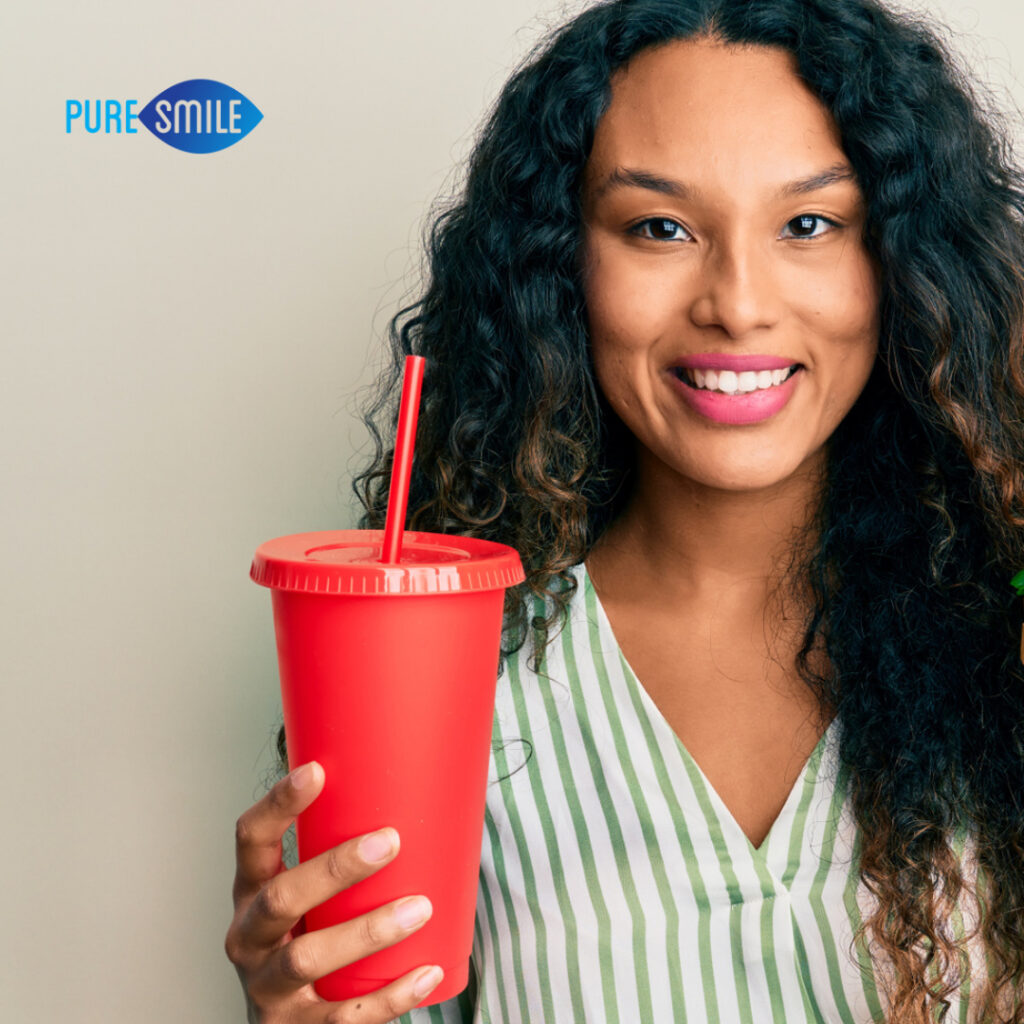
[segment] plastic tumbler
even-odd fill
[[[506,545],[475,538],[405,531],[398,563],[381,562],[384,531],[345,530],[287,535],[262,544],[254,556],[251,579],[271,589],[285,727],[290,767],[317,759],[327,772],[323,792],[297,820],[298,854],[302,862],[352,837],[390,825],[400,832],[400,853],[388,866],[306,913],[309,930],[340,923],[397,898],[424,893],[433,903],[433,916],[419,931],[390,947],[322,978],[315,986],[322,997],[335,1001],[367,994],[422,964],[439,964],[445,972],[441,983],[420,1006],[456,996],[468,983],[505,589],[525,579],[518,553]]]

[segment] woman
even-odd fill
[[[521,551],[528,582],[509,597],[474,953],[476,977],[464,996],[408,1020],[1024,1021],[1024,672],[1018,659],[1019,607],[1008,580],[1024,562],[1024,251],[1022,178],[967,85],[932,32],[868,0],[625,0],[594,5],[558,32],[508,83],[475,149],[463,198],[435,223],[426,295],[392,321],[395,363],[371,417],[392,406],[402,354],[428,357],[409,525],[495,538]],[[320,1003],[310,982],[419,928],[430,905],[415,898],[320,934],[297,933],[303,911],[390,861],[399,841],[389,829],[280,874],[280,835],[323,785],[321,767],[301,766],[239,820],[236,914],[226,941],[255,1021],[382,1021],[410,1010],[440,978],[430,964],[355,1004]],[[382,526],[390,451],[379,448],[361,483],[366,527]]]

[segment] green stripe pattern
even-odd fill
[[[762,846],[754,847],[643,688],[623,656],[583,564],[573,569],[578,585],[567,624],[549,645],[538,673],[527,668],[530,642],[510,661],[498,687],[470,989],[459,998],[405,1015],[404,1024],[634,1024],[638,1021],[686,1024],[866,1024],[884,1021],[884,1000],[865,949],[853,946],[855,926],[870,910],[872,897],[858,882],[859,846],[846,795],[846,777],[837,767],[838,720],[831,724],[806,763]],[[949,1021],[968,1021],[967,987],[952,999]]]

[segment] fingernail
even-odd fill
[[[430,915],[432,909],[429,901],[426,897],[416,896],[407,899],[397,905],[393,912],[397,923],[403,928],[408,929],[420,924]]]
[[[438,985],[443,976],[443,972],[441,968],[437,966],[432,966],[427,968],[417,976],[413,984],[413,995],[418,998],[423,998]]]
[[[301,766],[294,771],[291,776],[291,782],[294,789],[300,790],[310,785],[314,780],[314,761]]]
[[[361,858],[368,863],[374,863],[383,860],[391,854],[395,847],[395,832],[390,829],[383,829],[365,836],[359,843],[358,851]]]

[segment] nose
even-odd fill
[[[737,239],[712,247],[703,265],[697,289],[690,305],[689,315],[695,325],[704,328],[719,328],[731,338],[739,339],[759,329],[772,327],[779,320],[781,303],[778,285],[772,271],[770,253],[747,241]]]

